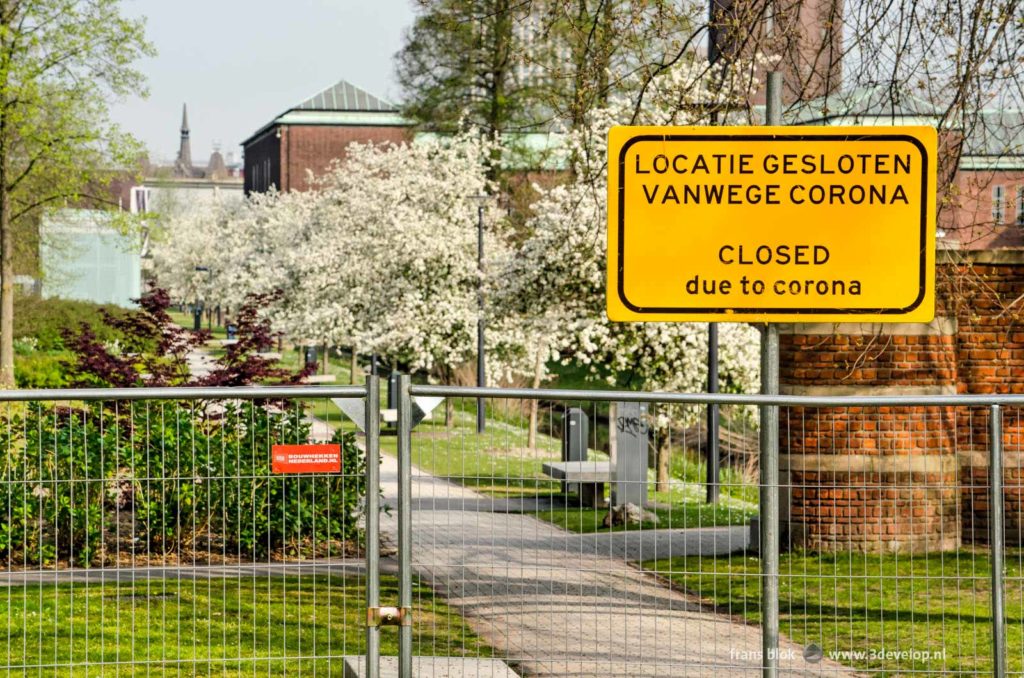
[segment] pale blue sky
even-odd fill
[[[182,102],[188,104],[193,157],[196,164],[205,164],[216,141],[224,151],[240,155],[239,143],[279,113],[342,78],[377,95],[396,100],[398,93],[393,74],[393,54],[400,48],[404,31],[413,20],[413,0],[124,0],[125,14],[148,17],[147,34],[160,54],[139,64],[149,80],[150,95],[147,100],[134,99],[114,105],[113,118],[146,144],[153,159],[172,160],[177,153]]]

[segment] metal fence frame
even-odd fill
[[[754,405],[770,415],[781,407],[901,407],[932,406],[987,407],[990,413],[989,478],[992,631],[993,676],[1004,677],[1007,671],[1004,572],[1002,422],[1003,407],[1024,407],[1024,395],[822,396],[701,394],[563,389],[498,388],[413,385],[408,375],[401,375],[398,382],[397,448],[399,475],[398,529],[399,597],[392,608],[380,606],[379,493],[372,489],[380,487],[380,378],[370,375],[363,386],[249,387],[7,390],[0,392],[0,402],[53,401],[148,400],[365,398],[366,502],[366,555],[367,575],[366,676],[379,677],[381,625],[399,626],[399,675],[406,678],[412,675],[411,454],[412,446],[413,396],[438,396],[450,398],[547,400],[558,401],[577,400],[698,405]],[[780,545],[778,528],[763,518],[760,567],[766,623],[761,625],[765,676],[778,676],[778,665],[771,660],[779,646],[778,590]],[[778,491],[768,491],[778,485],[778,435],[772,441],[761,435],[762,459],[762,468],[776,482],[767,484],[763,474],[759,508],[761,517],[778,516]]]
[[[690,394],[654,392],[412,385],[408,375],[401,375],[398,420],[400,606],[411,605],[412,576],[411,557],[411,436],[412,396],[437,396],[449,398],[548,400],[561,401],[576,400],[701,405],[755,405],[761,412],[761,479],[760,504],[762,605],[765,622],[761,624],[763,675],[767,678],[778,677],[779,619],[779,560],[780,552],[778,472],[778,407],[902,407],[931,406],[988,407],[990,412],[989,474],[989,504],[992,508],[989,530],[991,549],[993,677],[1004,678],[1007,670],[1005,615],[1002,448],[1002,409],[1009,406],[1024,407],[1024,395],[843,396],[748,395],[726,394]],[[399,639],[399,677],[412,677],[412,635],[410,626],[403,626]],[[371,667],[377,659],[368,657]]]

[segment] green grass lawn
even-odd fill
[[[118,676],[227,676],[305,674],[341,675],[340,656],[365,652],[365,578],[319,575],[296,577],[251,577],[212,579],[152,579],[129,584],[41,584],[0,589],[0,619],[6,623],[8,637],[0,639],[8,664],[21,676],[27,666],[31,675],[62,676],[92,676],[102,674],[100,667],[85,668],[82,664],[106,663],[105,672]],[[491,651],[450,608],[423,585],[414,586],[414,654],[489,656]],[[397,654],[397,629],[384,627],[381,632],[381,655]],[[397,580],[384,576],[381,583],[381,602],[397,601]]]
[[[316,374],[328,374],[335,376],[335,382],[329,382],[333,385],[349,385],[351,381],[350,377],[351,373],[348,355],[338,355],[332,349],[332,353],[326,362],[326,367],[323,362],[322,350],[319,354],[321,361]],[[301,348],[287,345],[281,353],[281,358],[278,362],[278,366],[296,371],[302,368],[304,359]],[[357,370],[355,383],[361,386],[364,382],[364,374],[361,368]]]
[[[488,496],[509,498],[561,494],[561,484],[542,473],[542,463],[560,460],[560,439],[538,433],[536,450],[526,449],[526,428],[515,420],[490,419],[485,434],[477,434],[475,428],[475,409],[459,405],[455,410],[453,427],[444,427],[444,411],[437,411],[433,418],[420,424],[413,433],[412,460],[414,465],[432,474],[471,488]],[[653,476],[650,477],[651,498],[664,502],[672,508],[657,508],[658,524],[632,525],[627,529],[682,528],[745,524],[757,511],[755,485],[754,490],[755,504],[746,500],[750,492],[744,479],[729,469],[723,470],[723,495],[718,505],[705,505],[703,485],[687,480],[704,467],[679,454],[672,489],[664,493],[653,493]],[[609,530],[600,526],[607,510],[568,506],[534,513],[537,517],[572,531],[585,533]],[[396,449],[396,438],[384,437],[381,450],[394,455]],[[588,459],[606,461],[607,454],[590,449]],[[688,468],[687,464],[701,466],[696,470]]]
[[[183,327],[190,330],[194,328],[194,317],[192,313],[187,311],[182,312],[172,308],[168,310],[168,314],[174,322]],[[216,323],[216,313],[213,314],[212,320],[208,323],[205,311],[203,314],[201,327],[205,330],[209,327],[213,338],[218,340],[226,338],[226,328],[222,325]],[[222,313],[222,320],[225,319]]]
[[[990,562],[987,553],[963,552],[914,556],[896,555],[787,553],[780,557],[780,596],[781,632],[800,645],[815,643],[842,664],[881,672],[873,675],[935,675],[944,671],[969,675],[991,670]],[[645,563],[645,567],[663,574],[681,587],[718,606],[721,610],[756,623],[761,621],[759,559],[736,555],[716,558],[681,558]],[[1022,558],[1018,552],[1006,558],[1006,591],[1009,670],[1024,670],[1024,596]]]
[[[653,492],[652,496],[658,502],[674,504],[679,503],[687,504],[704,502],[706,495],[706,462],[692,451],[682,450],[673,450],[670,466],[670,475],[673,480],[667,492]],[[721,504],[740,510],[756,508],[759,500],[758,478],[748,477],[739,469],[722,465],[719,470],[719,481]]]
[[[545,405],[539,415],[539,429],[535,449],[527,449],[527,406],[523,401],[487,399],[487,431],[482,435],[475,433],[476,398],[458,398],[452,403],[453,426],[445,426],[445,405],[439,406],[430,418],[420,423],[414,431],[413,463],[423,470],[471,488],[488,496],[509,498],[561,493],[561,485],[542,473],[543,462],[560,460],[561,441],[551,431],[561,431],[564,408],[572,404]],[[658,509],[659,527],[674,528],[743,524],[756,514],[757,487],[732,468],[722,468],[722,499],[716,507],[704,504],[704,464],[690,455],[679,449],[673,456],[673,482],[669,491],[657,493],[651,483],[650,499],[673,508]],[[603,531],[600,523],[606,512],[576,507],[536,513],[539,517],[575,532]],[[308,413],[336,428],[356,429],[328,398],[306,401]],[[347,357],[335,356],[327,363],[326,372],[336,376],[335,385],[350,384],[350,367]],[[555,386],[582,386],[588,383],[578,369],[562,366],[557,373]],[[278,365],[296,371],[302,364],[302,352],[294,347],[286,347]],[[585,409],[593,422],[607,415],[607,403],[575,403]],[[607,426],[591,424],[593,442],[598,445],[607,435]],[[383,437],[381,450],[394,455],[396,448],[394,437]],[[588,459],[604,461],[608,459],[605,453],[591,448]],[[381,385],[382,408],[386,406],[386,385]],[[179,314],[178,322],[188,322],[191,317]],[[224,349],[212,346],[209,351],[215,355]],[[363,377],[361,373],[356,376],[360,384]]]
[[[526,430],[518,425],[489,419],[484,435],[477,434],[475,428],[475,412],[457,408],[454,417],[454,425],[449,428],[444,425],[445,415],[442,405],[433,414],[432,418],[419,424],[413,433],[412,462],[419,468],[490,496],[499,497],[514,497],[558,492],[561,486],[542,473],[542,463],[560,459],[560,441],[539,433],[536,450],[526,450]],[[396,454],[396,437],[383,437],[381,447],[385,453]],[[593,451],[594,458],[607,459],[604,455]]]

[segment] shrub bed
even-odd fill
[[[333,440],[342,446],[343,474],[284,476],[270,474],[271,445],[308,442],[309,426],[297,410],[286,411],[279,403],[243,402],[179,402],[89,403],[72,406],[36,403],[13,405],[0,419],[0,558],[14,567],[57,564],[102,565],[131,554],[246,559],[323,555],[353,549],[359,540],[357,524],[365,491],[363,454],[350,434],[336,433]]]

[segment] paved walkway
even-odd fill
[[[487,642],[521,674],[531,676],[681,676],[760,676],[760,630],[707,611],[682,594],[670,590],[628,563],[636,557],[661,557],[659,537],[648,543],[636,532],[602,535],[575,535],[528,515],[484,510],[492,499],[414,469],[413,494],[413,566],[420,577],[448,599]],[[850,669],[825,661],[814,664],[803,660],[803,648],[785,640],[779,649],[783,676],[852,676]],[[717,552],[738,545],[741,533],[732,528],[693,533],[687,546]],[[381,476],[386,502],[394,507],[397,494],[397,465],[394,458],[384,454]],[[419,654],[458,655],[458,648],[421,646]],[[396,534],[395,511],[381,516],[383,530]],[[430,620],[417,620],[413,629],[420,628]]]

